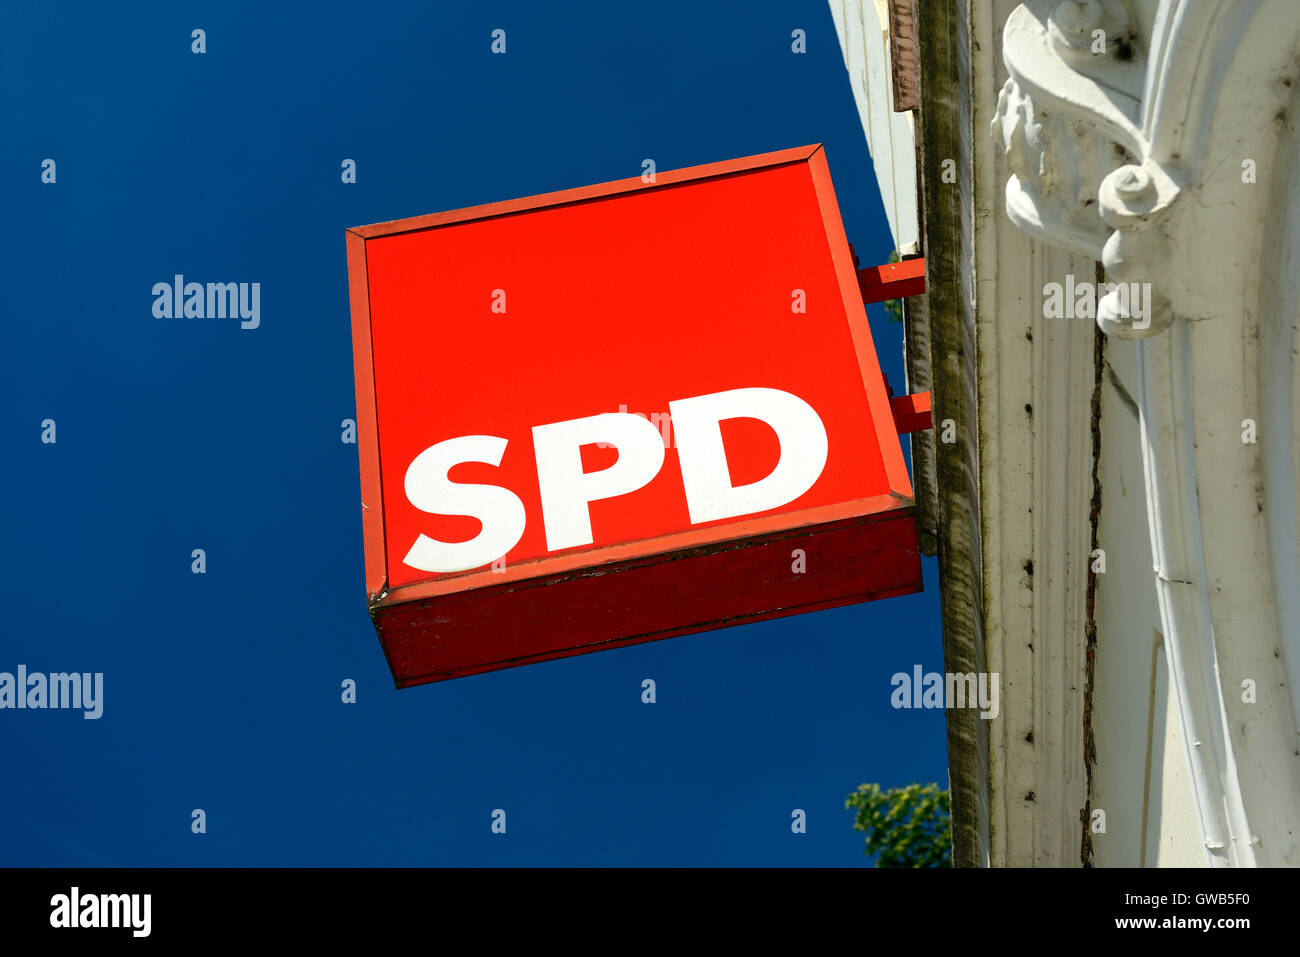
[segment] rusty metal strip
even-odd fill
[[[890,55],[894,108],[894,112],[905,112],[917,109],[919,105],[919,89],[914,0],[889,0],[888,8],[890,45]]]

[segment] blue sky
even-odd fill
[[[319,3],[289,11],[267,3],[11,4],[0,15],[0,101],[6,121],[0,188],[5,213],[0,488],[8,507],[0,542],[0,670],[103,672],[103,718],[87,721],[76,711],[0,710],[0,865],[867,865],[843,799],[859,782],[947,781],[943,712],[891,709],[889,676],[918,664],[942,671],[935,562],[925,560],[926,593],[395,691],[365,609],[356,446],[340,443],[340,420],[355,415],[344,228],[637,175],[648,156],[661,171],[823,141],[847,231],[865,265],[886,260],[892,246],[829,11],[823,3],[697,4]],[[151,287],[175,275],[261,282],[261,326],[154,319]],[[874,305],[868,309],[883,367],[897,390],[902,388],[901,331]],[[507,55],[489,53],[494,28],[507,30]],[[357,161],[357,184],[340,183],[342,159]],[[207,574],[191,574],[193,548],[206,549]],[[507,810],[507,834],[490,832],[493,809]],[[791,833],[792,809],[807,811],[807,834]],[[344,678],[357,681],[357,704],[339,701]],[[641,680],[657,681],[657,703],[641,703]],[[191,53],[192,29],[206,30],[207,53]],[[792,30],[806,30],[807,54],[791,53]],[[55,419],[57,443],[41,443],[42,420]],[[194,808],[206,811],[207,833],[190,832]],[[41,183],[43,159],[56,160],[56,183]]]

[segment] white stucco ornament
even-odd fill
[[[1112,294],[1099,302],[1097,320],[1105,332],[1125,338],[1147,337],[1168,329],[1175,316],[1188,319],[1209,318],[1214,312],[1179,300],[1178,291],[1157,279],[1169,254],[1169,239],[1185,226],[1172,211],[1200,170],[1220,77],[1260,0],[1198,0],[1194,2],[1133,2],[1132,8],[1148,12],[1149,25],[1136,18],[1123,0],[1029,0],[1010,14],[1003,32],[1004,61],[1010,76],[1000,94],[991,132],[1004,150],[1012,173],[1006,185],[1006,209],[1013,222],[1038,239],[1070,247],[1103,262],[1113,281],[1152,283],[1154,308],[1149,322],[1135,323]]]

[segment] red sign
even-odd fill
[[[348,230],[347,241],[355,359],[367,588],[372,616],[398,687],[920,590],[921,584],[910,484],[823,152],[814,146],[521,199]]]

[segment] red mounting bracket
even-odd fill
[[[857,271],[857,277],[864,304],[924,294],[925,290],[925,258],[918,258],[899,262],[864,268]]]
[[[925,261],[923,257],[858,269],[860,260],[851,242],[849,248],[864,304],[923,294],[925,290]]]
[[[931,405],[931,392],[927,392],[891,397],[890,403],[897,430],[900,435],[930,429],[933,425]]]

